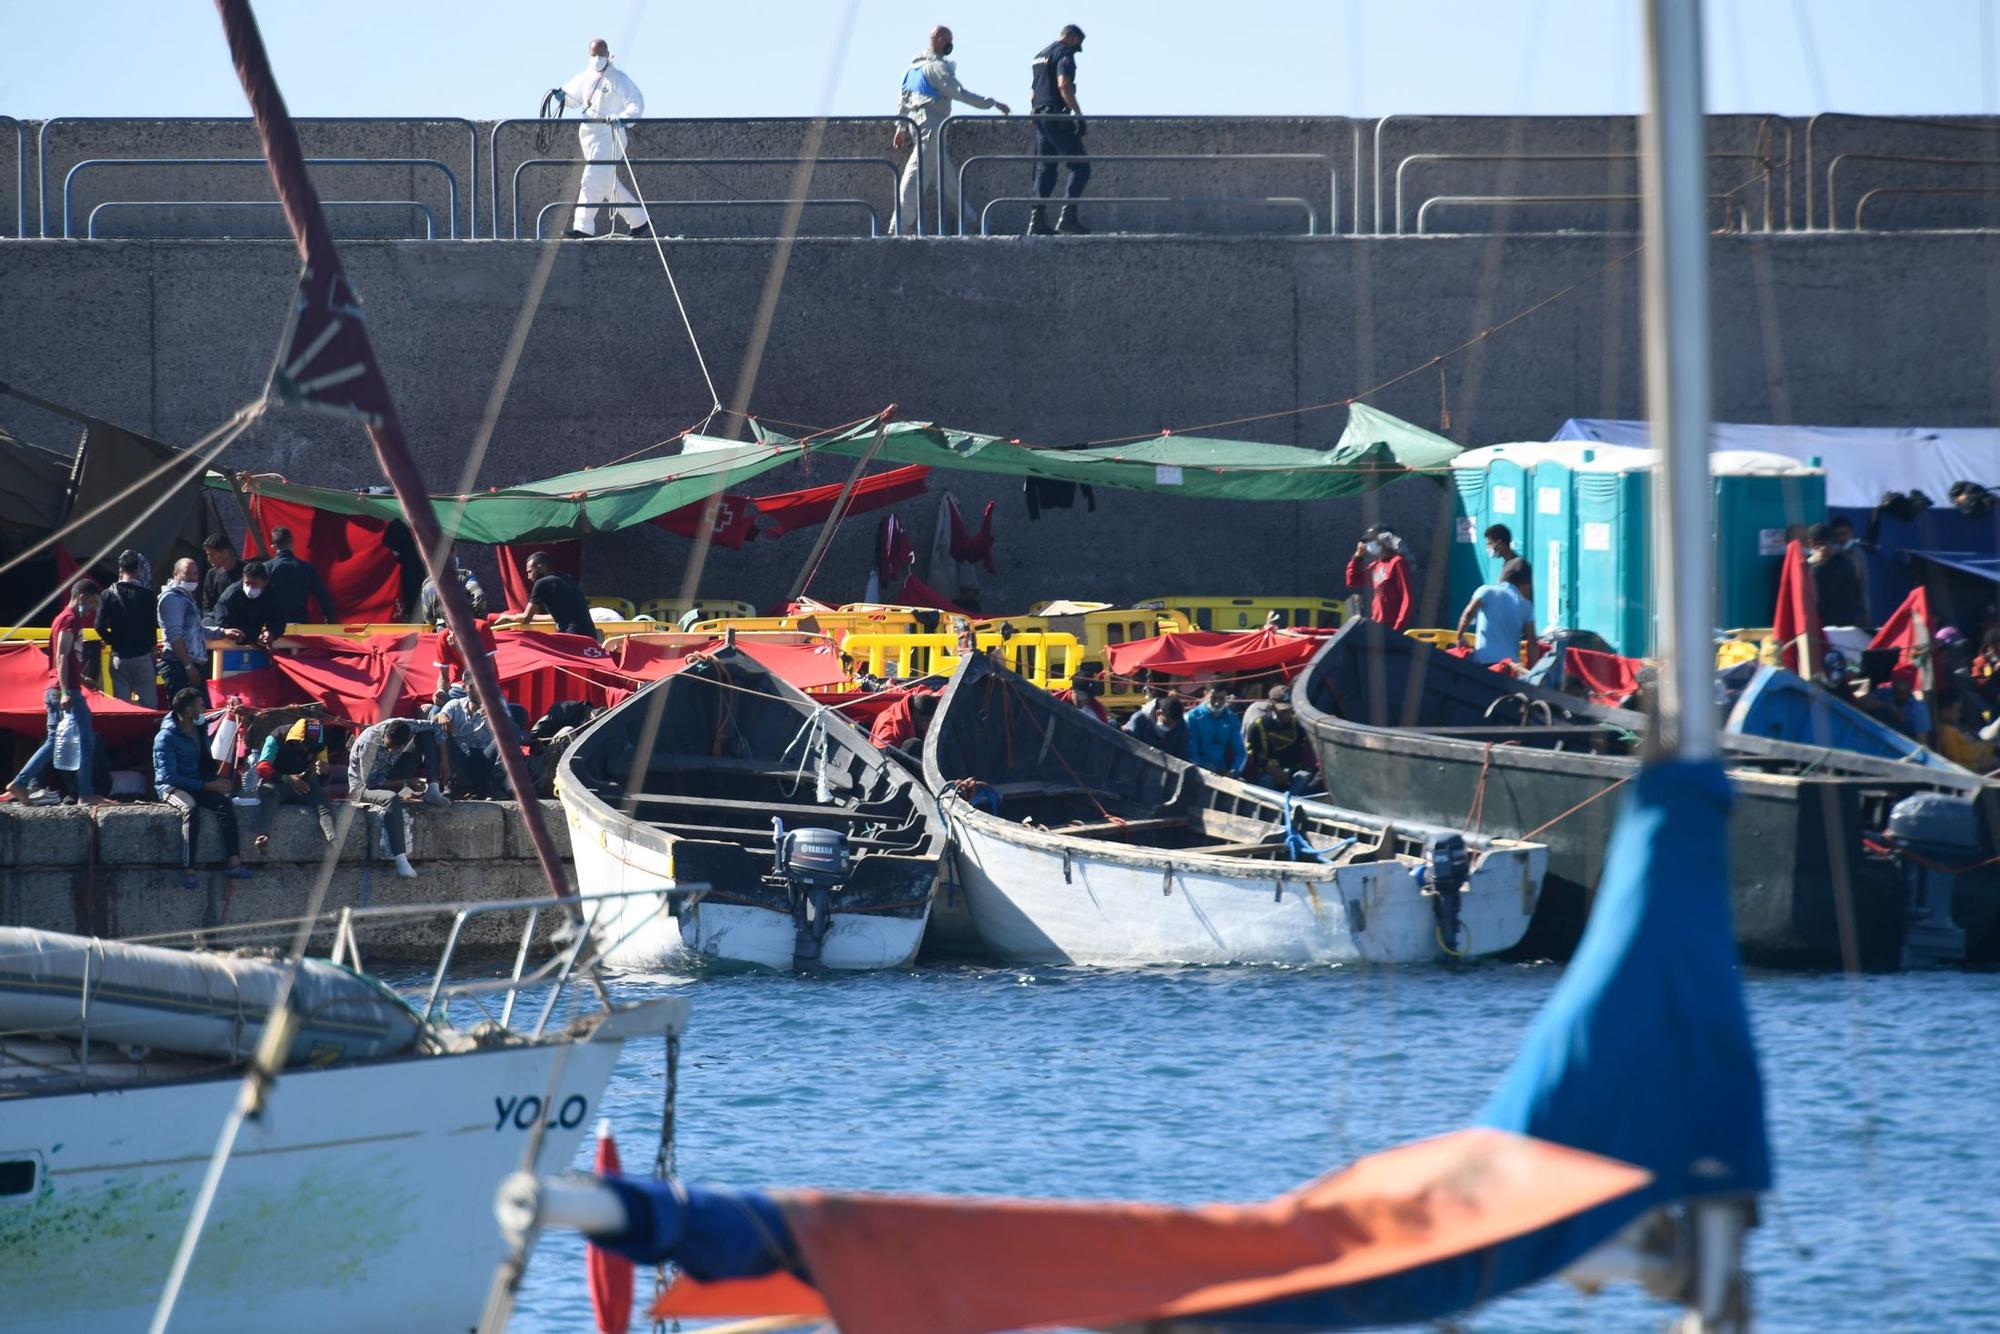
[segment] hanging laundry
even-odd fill
[[[990,500],[983,508],[981,525],[976,534],[967,529],[956,503],[948,497],[950,529],[950,554],[961,566],[980,565],[990,574],[998,572],[993,555],[994,538],[992,528],[996,504]]]
[[[1024,482],[1024,493],[1030,520],[1039,520],[1043,509],[1067,509],[1074,507],[1079,489],[1088,512],[1095,512],[1095,495],[1092,485],[1030,476]]]

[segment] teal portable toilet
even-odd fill
[[[1516,546],[1534,567],[1535,624],[1539,630],[1574,627],[1574,587],[1571,476],[1569,461],[1552,450],[1534,461],[1530,471],[1525,538],[1517,538]]]
[[[1453,530],[1447,565],[1447,581],[1444,602],[1438,613],[1440,622],[1454,624],[1456,617],[1477,587],[1485,581],[1483,570],[1484,547],[1481,535],[1488,525],[1487,512],[1489,481],[1486,465],[1478,462],[1464,464],[1462,454],[1452,462],[1451,479],[1454,490]]]
[[[1717,451],[1711,455],[1716,551],[1716,614],[1719,628],[1762,628],[1771,626],[1787,530],[1794,525],[1824,522],[1827,513],[1824,469],[1789,456],[1755,451]]]
[[[1596,447],[1572,472],[1575,543],[1573,557],[1575,601],[1572,627],[1602,636],[1616,652],[1628,657],[1650,657],[1654,648],[1654,598],[1652,578],[1651,507],[1652,470],[1657,457],[1651,450],[1609,445]]]

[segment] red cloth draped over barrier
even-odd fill
[[[1643,665],[1641,660],[1623,657],[1619,655],[1571,647],[1566,650],[1564,665],[1567,672],[1582,682],[1595,701],[1616,707],[1623,706],[1639,688],[1638,672]]]
[[[379,520],[339,514],[257,494],[253,488],[248,497],[249,511],[267,550],[271,548],[270,532],[273,527],[286,526],[293,533],[295,554],[318,571],[334,601],[336,614],[347,624],[395,620],[401,567],[393,551],[382,543],[387,525]]]
[[[1323,641],[1321,637],[1282,630],[1264,629],[1236,632],[1197,631],[1167,634],[1106,647],[1107,669],[1115,675],[1129,677],[1144,669],[1163,675],[1180,677],[1245,675],[1282,669],[1289,675],[1312,657]]]
[[[1781,664],[1796,675],[1810,679],[1823,668],[1825,641],[1814,587],[1801,542],[1794,540],[1788,543],[1781,568],[1778,598],[1773,620],[1774,637],[1779,647]]]
[[[45,692],[53,682],[45,644],[14,642],[0,645],[0,730],[39,740],[46,735]],[[115,745],[156,731],[163,712],[112,698],[91,689],[85,697],[96,735]]]
[[[1921,586],[1913,590],[1877,632],[1869,644],[1870,649],[1898,648],[1903,652],[1894,673],[1898,679],[1906,679],[1912,688],[1918,690],[1930,689],[1930,683],[1922,678],[1933,675],[1928,671],[1930,647],[1941,626],[1932,609],[1927,589]]]
[[[892,595],[885,593],[886,600],[893,605],[930,608],[952,614],[978,618],[984,614],[960,607],[920,580],[912,573],[905,578],[899,591]]]
[[[547,555],[556,572],[565,574],[580,582],[581,570],[582,542],[578,540],[515,545],[497,545],[494,549],[499,568],[501,590],[508,610],[520,611],[526,608],[531,583],[524,574],[527,557],[538,552]]]

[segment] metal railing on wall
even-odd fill
[[[97,203],[86,217],[84,240],[98,240],[98,219],[109,210],[116,212],[143,210],[194,208],[228,210],[269,210],[283,207],[278,201],[160,201],[114,200]],[[321,200],[322,207],[331,210],[369,208],[405,208],[415,210],[423,222],[425,240],[437,239],[436,215],[427,205],[415,200]]]
[[[1323,154],[1303,153],[1129,154],[1094,154],[1075,159],[1061,158],[1050,159],[1031,154],[976,154],[958,164],[957,181],[958,197],[963,201],[966,172],[975,165],[992,162],[1034,163],[1052,160],[1060,164],[1074,161],[1090,163],[1093,167],[1106,164],[1138,163],[1316,163],[1326,169],[1328,184],[1328,217],[1336,217],[1339,211],[1338,182],[1329,157]],[[961,210],[957,235],[965,235],[965,219]],[[1166,202],[1174,202],[1175,197],[1168,197]],[[984,228],[984,214],[982,210],[981,223]],[[1040,202],[1063,202],[1057,199]],[[1100,202],[1096,196],[1090,202]]]
[[[42,123],[36,140],[39,235],[50,237],[49,185],[50,135],[58,126],[153,125],[204,125],[254,127],[254,121],[246,117],[54,117]],[[313,128],[333,126],[462,127],[468,144],[466,235],[476,236],[477,201],[479,190],[478,130],[471,120],[457,117],[299,117],[294,122],[308,137]],[[443,165],[431,159],[361,157],[348,160],[388,167],[418,161]],[[453,203],[450,236],[458,236],[457,181],[447,167],[446,176],[451,179]],[[183,159],[138,158],[124,160],[139,163],[189,160]],[[333,159],[310,159],[315,163]]]
[[[1379,118],[1373,126],[1372,175],[1374,235],[1404,234],[1404,169],[1414,161],[1482,161],[1500,165],[1535,162],[1639,160],[1636,151],[1593,153],[1569,152],[1527,152],[1510,149],[1472,152],[1417,152],[1397,160],[1392,180],[1385,172],[1385,139],[1393,122],[1440,118],[1394,113]],[[1794,132],[1790,121],[1774,114],[1744,113],[1738,116],[1710,118],[1758,121],[1755,148],[1709,152],[1708,159],[1743,161],[1763,166],[1730,193],[1760,181],[1764,191],[1764,231],[1794,227],[1792,174],[1794,157]],[[1512,190],[1506,196],[1520,200],[1556,198],[1542,191]],[[1637,124],[1630,117],[1592,119],[1615,123]],[[1385,203],[1394,198],[1394,219],[1385,218]],[[1537,118],[1496,117],[1483,119],[1524,121]],[[1811,216],[1810,179],[1806,215]]]
[[[1170,205],[1214,206],[1251,208],[1268,207],[1295,210],[1305,218],[1304,236],[1319,235],[1317,213],[1310,202],[1302,198],[1278,196],[1115,196],[1089,195],[1087,202],[1093,213],[1106,206],[1139,205],[1155,206]],[[981,207],[979,218],[979,236],[991,236],[990,215],[995,205],[1042,205],[1061,201],[1026,195],[992,196]]]
[[[677,118],[660,118],[629,121],[628,152],[632,151],[648,128],[709,126],[796,127],[809,134],[814,126],[872,125],[883,129],[885,142],[899,126],[915,139],[917,127],[909,116],[885,116]],[[582,166],[588,159],[550,158],[545,155],[546,135],[557,132],[571,133],[584,122],[576,119],[509,118],[494,122],[488,134],[488,173],[492,183],[491,236],[501,237],[501,139],[503,132],[519,127],[537,127],[536,157],[522,162],[559,162]],[[520,239],[519,167],[513,173],[510,204],[513,239]],[[632,156],[634,166],[652,162],[719,163],[739,160],[730,158],[649,159]],[[899,182],[901,165],[888,157],[860,159],[820,157],[813,160],[830,164],[845,161],[873,161],[889,164]],[[747,157],[740,160],[765,165],[797,164],[805,160],[799,155],[780,157]],[[917,183],[921,200],[925,184],[923,163],[919,161]],[[921,207],[915,225],[920,235],[923,231]],[[609,159],[612,164],[623,165],[619,159]]]
[[[1351,160],[1352,234],[1362,233],[1361,196],[1358,186],[1363,160],[1361,124],[1341,118],[1309,117],[1260,118],[1256,117],[1184,117],[1152,115],[1086,116],[1089,126],[1118,126],[1146,123],[1178,128],[1212,128],[1219,124],[1246,122],[1254,127],[1260,120],[1286,126],[1303,124],[1335,127],[1345,123]],[[957,114],[945,117],[934,133],[939,161],[954,161],[951,150],[954,129],[962,141],[966,126],[1001,126],[1018,124],[1030,128],[1038,121],[1062,122],[1071,118],[1061,113],[1033,113],[1008,116]],[[935,209],[926,211],[927,217],[935,219],[937,235],[952,234],[945,217],[944,193],[941,187]],[[1332,183],[1329,200],[1338,200],[1338,173],[1331,153],[1313,154],[1327,161]],[[1330,207],[1325,232],[1336,235],[1340,228],[1339,210]],[[965,235],[961,170],[957,235]],[[1185,156],[1200,159],[1227,155],[1198,153]],[[1113,161],[1111,156],[1091,155],[1091,162]]]
[[[1566,164],[1571,163],[1629,163],[1637,170],[1641,155],[1633,153],[1424,153],[1408,154],[1396,164],[1394,191],[1394,233],[1401,236],[1405,231],[1405,191],[1407,170],[1414,165],[1467,162],[1507,165],[1518,163]],[[1708,161],[1741,161],[1760,164],[1763,169],[1745,178],[1744,186],[1761,180],[1763,188],[1763,231],[1772,231],[1776,222],[1771,164],[1763,154],[1741,152],[1711,152]],[[1537,200],[1569,202],[1612,197],[1586,194],[1552,194],[1538,191],[1486,197],[1527,203]],[[1482,196],[1433,196],[1418,208],[1419,219],[1431,202],[1461,202]],[[1732,197],[1740,194],[1743,185],[1725,193]]]
[[[18,238],[25,238],[27,234],[27,138],[25,126],[18,120],[10,116],[0,116],[0,125],[11,127],[15,144],[17,209],[17,215],[14,235]]]
[[[1824,134],[1840,121],[1872,124],[1884,130],[1924,129],[1955,134],[1981,134],[2000,137],[2000,121],[1968,119],[1962,120],[1926,119],[1828,111],[1816,114],[1807,121],[1805,140],[1805,203],[1806,225],[1809,230],[1823,226],[1830,230],[1839,228],[1839,222],[1833,199],[1832,168],[1841,158],[1855,156],[1849,153],[1838,154],[1826,167],[1827,177],[1823,212],[1815,207]]]
[[[248,168],[269,170],[265,158],[148,158],[95,158],[77,162],[65,175],[62,192],[61,238],[74,239],[73,206],[77,178],[87,171],[109,168]],[[456,177],[444,164],[433,159],[409,158],[314,158],[304,159],[312,167],[345,167],[349,166],[431,168],[441,173],[446,183],[451,237],[457,239],[458,185]],[[268,201],[171,200],[158,202],[190,207],[241,202],[263,203]]]
[[[764,207],[779,209],[789,208],[794,201],[787,199],[753,199],[699,200],[644,198],[640,202],[650,215],[656,211],[669,212],[676,208],[697,209],[707,208]],[[880,212],[866,200],[853,198],[839,199],[805,199],[801,204],[805,209],[848,208],[861,210],[868,219],[870,238],[882,235]],[[537,211],[533,238],[538,241],[546,239],[545,227],[548,214],[559,210],[568,211],[579,207],[574,201],[558,200],[545,204]]]
[[[1415,236],[1433,235],[1428,229],[1429,214],[1434,207],[1482,207],[1492,209],[1531,208],[1544,206],[1590,204],[1619,205],[1635,208],[1643,201],[1643,195],[1625,194],[1430,196],[1419,206],[1415,219]],[[1710,205],[1721,205],[1720,215],[1724,227],[1729,229],[1732,218],[1736,225],[1731,229],[1740,232],[1750,232],[1748,207],[1735,192],[1719,192],[1708,195]],[[1767,222],[1764,231],[1772,230]]]
[[[796,166],[810,162],[816,167],[880,167],[888,172],[892,189],[900,178],[900,169],[893,160],[883,157],[822,156],[812,157],[695,157],[691,158],[631,157],[618,160],[620,165],[628,161],[633,166],[751,167]],[[509,212],[512,239],[521,239],[520,182],[522,174],[530,168],[550,165],[573,166],[586,164],[589,160],[580,158],[528,158],[518,164],[512,173],[509,192]],[[768,201],[732,198],[712,201],[719,205],[762,203]],[[564,207],[578,207],[576,200],[554,201]],[[549,209],[545,206],[537,216],[538,233],[541,218]],[[665,201],[685,204],[704,201]],[[830,202],[849,203],[854,201],[842,199]]]
[[[1996,202],[1989,211],[2000,216],[2000,187],[1907,186],[1903,187],[1877,187],[1864,192],[1857,201],[1853,221],[1853,231],[1867,230],[1866,215],[1870,204],[1882,197],[1962,197],[1988,199]]]
[[[1978,169],[1988,179],[2000,178],[2000,158],[1949,158],[1907,154],[1859,152],[1846,152],[1834,156],[1828,164],[1826,174],[1826,200],[1827,230],[1839,230],[1838,193],[1838,172],[1843,163],[1860,162],[1954,169]],[[1895,193],[1943,195],[1967,192],[1964,187],[1906,187]],[[1861,227],[1862,207],[1858,202],[1855,214],[1855,230]],[[1870,196],[1888,192],[1879,188],[1864,195],[1863,202]],[[1974,188],[1971,193],[1989,192]]]

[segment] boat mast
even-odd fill
[[[1714,560],[1708,459],[1711,400],[1707,235],[1707,161],[1703,88],[1702,7],[1700,0],[1646,0],[1646,113],[1641,119],[1644,254],[1643,283],[1647,393],[1652,437],[1664,456],[1654,480],[1653,561],[1660,599],[1657,621],[1659,676],[1649,759],[1710,759],[1718,753],[1718,723],[1712,697]]]

